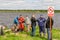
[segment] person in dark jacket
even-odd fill
[[[46,19],[42,16],[44,15],[40,15],[40,16],[37,21],[38,21],[39,31],[40,36],[42,36],[42,32],[43,33],[45,37],[45,28],[44,23],[45,25]]]
[[[32,32],[31,36],[34,36],[35,34],[35,33],[36,21],[35,15],[32,15],[31,20],[31,22]]]
[[[49,16],[46,22],[46,25],[48,37],[48,40],[51,40],[51,36],[50,27],[50,18]],[[53,23],[53,19],[51,17],[51,28],[52,30]]]

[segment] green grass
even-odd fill
[[[17,34],[10,32],[6,32],[5,35],[1,36],[0,35],[0,40],[47,40],[47,38],[41,37],[39,35],[39,30],[37,26],[36,31],[36,35],[34,37],[30,36],[31,32],[28,33],[24,32],[20,32]],[[54,29],[52,30],[53,36],[52,34],[53,40],[60,40],[60,30]],[[46,37],[47,37],[47,36],[46,35]]]

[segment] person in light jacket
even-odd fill
[[[26,14],[25,23],[27,27],[27,31],[29,32],[30,31],[31,23],[30,19]]]

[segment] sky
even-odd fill
[[[26,9],[31,10],[44,10],[48,9],[48,6],[53,6],[55,10],[60,10],[60,0],[0,0],[0,9],[5,10],[3,9],[12,10],[25,10],[23,9],[28,10]]]

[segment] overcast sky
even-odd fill
[[[55,6],[53,7],[57,10],[60,10],[60,0],[0,0],[0,9],[7,9],[12,10],[10,9],[15,10],[20,9],[18,10],[26,9],[30,9],[34,10],[37,9],[35,10],[42,9],[47,9],[49,5],[50,6]]]

